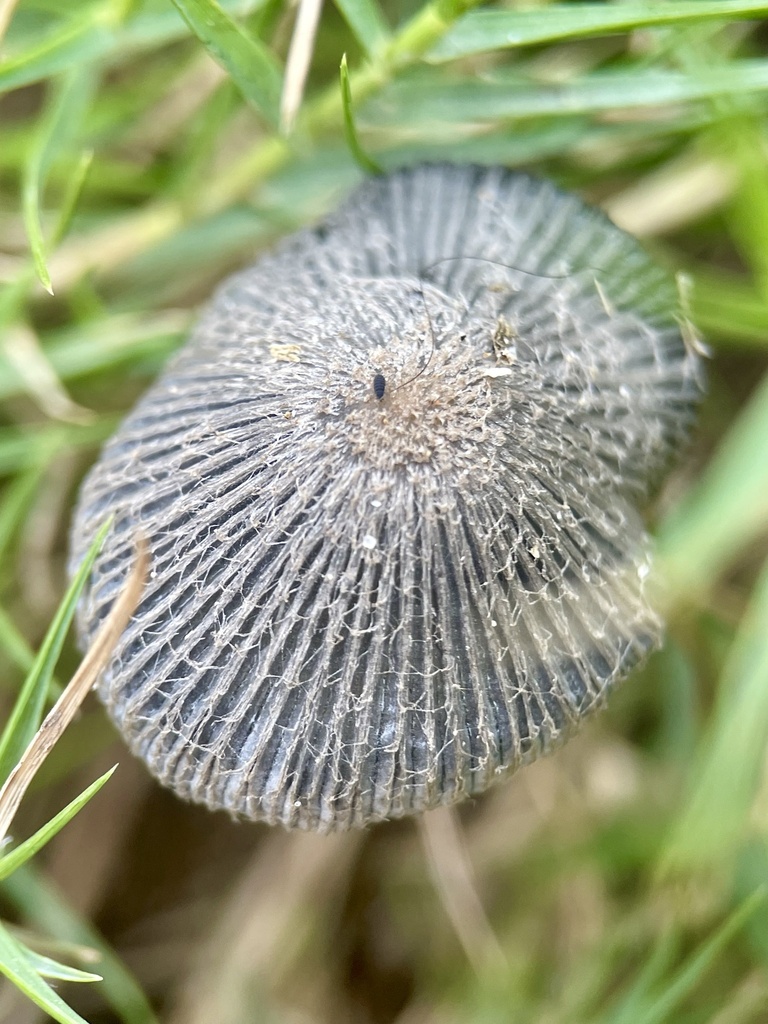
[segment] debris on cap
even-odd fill
[[[686,439],[700,391],[698,354],[681,335],[676,282],[605,216],[549,183],[498,168],[430,164],[368,181],[319,227],[301,232],[221,287],[191,339],[109,442],[83,486],[72,534],[73,569],[106,515],[116,516],[78,614],[83,645],[94,636],[129,570],[137,531],[148,539],[154,569],[141,603],[100,682],[100,695],[133,751],[178,795],[243,817],[323,832],[424,811],[474,794],[563,741],[661,639],[661,624],[646,595],[652,552],[638,511]]]

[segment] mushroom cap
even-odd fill
[[[300,232],[260,262],[224,283],[187,344],[110,440],[83,485],[72,534],[73,570],[105,516],[116,516],[79,610],[80,639],[88,645],[128,574],[138,532],[148,541],[153,566],[141,602],[100,681],[99,693],[129,744],[159,779],[184,797],[252,819],[322,831],[358,826],[460,800],[555,746],[603,701],[610,688],[660,642],[661,626],[645,595],[650,548],[637,508],[687,435],[699,393],[697,356],[682,341],[675,282],[605,216],[548,183],[497,168],[428,164],[368,181],[319,227]]]

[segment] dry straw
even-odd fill
[[[94,635],[129,569],[136,530],[148,537],[153,567],[140,605],[101,680],[100,693],[133,750],[179,795],[255,819],[327,832],[412,813],[475,794],[561,741],[660,640],[660,624],[645,595],[650,548],[637,510],[684,439],[698,394],[697,358],[680,335],[675,284],[629,237],[596,211],[550,184],[500,169],[442,165],[419,167],[368,181],[325,224],[288,239],[276,252],[224,284],[185,348],[109,442],[83,488],[74,529],[73,564],[77,564],[97,524],[112,512],[116,522],[95,567],[80,619],[84,644]]]

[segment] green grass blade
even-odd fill
[[[668,984],[664,992],[641,1014],[635,1018],[634,1024],[663,1024],[679,1019],[671,1016],[677,1009],[682,1001],[712,966],[727,945],[742,929],[755,912],[765,904],[766,892],[764,888],[756,891],[742,903],[715,933],[712,937],[702,944],[677,973],[676,977]]]
[[[727,275],[702,272],[693,274],[693,286],[691,300],[693,321],[702,331],[706,337],[719,347],[741,345],[753,348],[768,348],[768,306],[764,298],[748,283],[739,279],[730,279]]]
[[[21,473],[32,464],[45,465],[66,442],[68,431],[64,426],[54,425],[31,429],[21,430],[16,427],[0,429],[0,476]]]
[[[10,852],[0,858],[0,880],[5,879],[49,842],[93,797],[113,774],[117,766],[116,765],[89,786],[33,835]]]
[[[363,171],[369,174],[381,174],[381,169],[378,164],[365,153],[358,139],[352,108],[352,100],[346,54],[342,58],[340,66],[340,84],[341,88],[345,136],[347,144],[354,158]]]
[[[740,187],[736,190],[729,211],[731,234],[742,255],[752,272],[752,277],[758,288],[765,304],[768,300],[768,180],[763,144],[764,119],[743,118],[735,118],[721,129],[722,133],[721,145],[727,147],[740,175]]]
[[[52,163],[67,148],[78,129],[89,104],[92,91],[92,78],[90,74],[79,69],[66,76],[42,119],[26,165],[22,189],[22,205],[25,224],[36,271],[39,279],[49,293],[53,292],[46,261],[46,251],[40,211],[46,179]]]
[[[34,662],[34,653],[5,610],[0,606],[0,646],[13,664],[26,673],[30,670]]]
[[[56,226],[53,233],[52,244],[57,245],[68,233],[79,199],[81,195],[93,161],[94,153],[91,149],[81,153],[68,179],[66,192],[61,205]]]
[[[95,373],[110,370],[128,363],[135,366],[143,357],[164,358],[180,343],[190,323],[189,312],[171,312],[138,316],[131,314],[120,314],[48,333],[44,347],[45,355],[59,380],[65,381]],[[17,370],[0,352],[0,399],[24,392],[24,384]]]
[[[282,84],[281,70],[270,50],[258,40],[248,36],[223,9],[215,0],[172,0],[175,5],[214,60],[224,68],[240,91],[265,117],[272,126],[277,125],[279,118],[279,107]]]
[[[35,969],[24,946],[19,942],[0,923],[0,971],[30,999],[60,1024],[88,1024],[85,1020],[68,1006],[42,979]]]
[[[0,332],[4,332],[8,325],[20,318],[25,304],[30,286],[34,283],[35,277],[34,266],[25,265],[12,281],[0,288]],[[0,360],[7,363],[7,357],[1,355]]]
[[[35,971],[42,977],[69,982],[80,983],[98,982],[103,980],[100,975],[70,967],[27,948],[25,950],[28,961]]]
[[[29,468],[26,472],[19,474],[13,482],[9,484],[3,496],[3,500],[0,506],[0,566],[3,563],[20,523],[28,509],[35,493],[39,485],[42,474],[42,466]]]
[[[553,4],[541,9],[525,11],[481,10],[471,12],[461,19],[429,54],[429,60],[446,61],[494,50],[628,31],[650,26],[757,17],[768,13],[768,4],[761,0],[698,0],[694,5],[688,0],[637,3],[630,1],[619,4]]]
[[[63,448],[69,446],[91,445],[103,441],[114,429],[116,422],[115,418],[103,417],[96,422],[80,426],[58,425],[21,429],[14,427],[0,429],[0,476],[17,473],[26,469],[33,464],[44,465]]]
[[[96,7],[83,16],[78,15],[62,24],[58,24],[40,40],[39,29],[17,44],[16,51],[0,61],[0,93],[30,84],[79,66],[109,63],[148,49],[174,42],[188,34],[187,26],[171,6],[137,11],[125,24],[117,25],[112,5]],[[221,7],[235,16],[245,16],[264,6],[264,0],[222,0]]]
[[[750,92],[756,95],[768,91],[768,60],[735,60],[705,75],[656,68],[600,71],[559,84],[541,85],[521,77],[519,73],[498,72],[487,81],[471,75],[459,80],[446,81],[421,74],[402,77],[366,106],[365,119],[379,127],[405,129],[425,133],[434,129],[434,125],[495,123],[500,119],[529,119],[583,115],[602,112],[665,106],[711,100],[736,93]]]
[[[768,526],[768,374],[756,388],[748,404],[724,440],[700,482],[688,498],[661,527],[658,534],[658,555],[661,572],[673,601],[680,596],[705,592],[734,556]]]
[[[14,55],[0,61],[0,92],[5,92],[89,63],[111,48],[114,34],[106,25],[100,10],[96,9],[85,17],[79,17],[57,26],[40,41],[36,38],[29,47]]]
[[[761,775],[768,735],[768,562],[763,570],[724,669],[720,701],[714,723],[703,739],[693,775],[695,787],[687,806],[682,813],[662,859],[663,870],[685,868],[715,861],[731,852],[742,839]]]
[[[622,997],[616,1010],[611,1012],[603,1019],[603,1024],[637,1024],[642,1008],[647,1004],[649,993],[662,982],[664,976],[670,968],[674,959],[679,953],[680,938],[675,932],[667,930],[662,935],[649,956],[634,979],[628,992]]]
[[[157,1018],[136,980],[95,929],[72,910],[53,884],[27,863],[2,883],[2,894],[26,921],[55,938],[95,949],[100,953],[99,970],[104,980],[100,989],[123,1024],[157,1024]]]
[[[380,7],[376,0],[335,0],[336,5],[359,43],[368,56],[372,56],[390,40],[391,33]]]
[[[47,265],[45,247],[39,211],[40,192],[39,192],[34,178],[31,174],[27,181],[23,193],[23,205],[27,234],[36,272],[41,284],[49,294],[53,295],[53,289]]]
[[[0,780],[5,780],[21,756],[39,726],[50,681],[81,593],[88,579],[91,569],[111,525],[109,519],[99,530],[60,605],[35,660],[34,664],[23,685],[0,739]]]

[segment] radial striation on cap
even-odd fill
[[[458,801],[545,752],[570,734],[661,638],[661,625],[645,594],[651,551],[637,507],[655,486],[687,435],[700,391],[698,359],[681,337],[675,282],[603,215],[546,182],[497,168],[430,164],[368,181],[320,226],[295,235],[255,266],[224,282],[189,342],[112,438],[84,483],[73,529],[72,566],[78,565],[98,525],[112,512],[114,521],[79,612],[82,643],[89,643],[125,580],[139,532],[149,543],[153,566],[141,603],[100,682],[100,694],[130,746],[179,795],[245,817],[322,831],[353,827]]]

